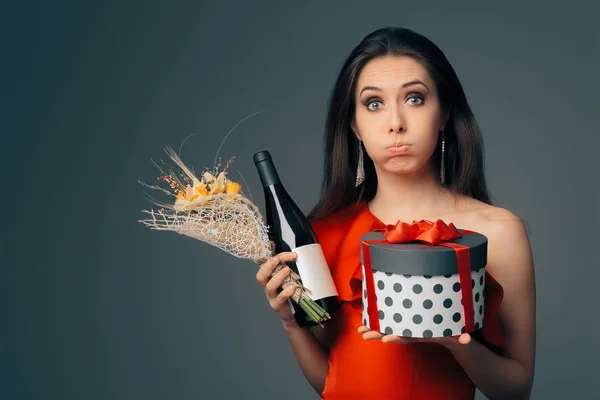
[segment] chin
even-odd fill
[[[401,160],[393,159],[387,161],[383,166],[382,170],[388,173],[400,175],[409,175],[417,173],[424,167],[416,163],[414,159],[405,159],[407,158]]]

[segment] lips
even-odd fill
[[[411,145],[407,144],[395,144],[388,146],[386,149],[395,154],[406,154],[409,152]]]

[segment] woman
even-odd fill
[[[293,260],[296,253],[282,253],[261,266],[256,278],[264,288],[271,307],[278,313],[304,375],[323,399],[473,399],[476,387],[491,399],[516,399],[529,398],[534,376],[535,340],[535,280],[531,251],[526,231],[521,220],[509,211],[492,205],[485,183],[480,132],[455,72],[440,49],[426,38],[408,29],[384,28],[369,34],[349,55],[337,80],[329,106],[325,143],[324,194],[309,216],[322,246],[342,302],[340,314],[323,328],[302,329],[298,327],[286,302],[294,289],[278,290],[289,269],[285,268],[270,279],[270,273],[278,263]],[[363,326],[361,316],[361,269],[358,244],[361,234],[399,221],[411,221],[441,219],[460,228],[480,232],[488,238],[488,258],[483,329],[456,337],[421,339],[382,335]]]

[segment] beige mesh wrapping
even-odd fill
[[[256,206],[243,195],[220,194],[199,199],[159,211],[149,210],[141,210],[152,218],[138,221],[155,230],[171,231],[200,240],[225,251],[239,258],[251,260],[258,264],[262,264],[273,255],[266,225],[263,224],[260,212]],[[292,271],[285,279],[282,285],[283,289],[291,285],[298,287],[291,297],[294,301],[299,302],[301,298],[309,298],[310,290],[302,285],[299,281],[301,277]],[[272,274],[276,274],[284,265],[279,265]],[[155,204],[166,206],[166,204]]]
[[[251,260],[260,264],[267,260],[271,254],[267,228],[262,222],[259,212],[255,205],[242,195],[220,194],[199,199],[190,203],[189,207],[180,210],[168,209],[161,212],[142,210],[152,218],[140,221],[152,229],[173,231],[208,243],[221,249],[237,257]]]

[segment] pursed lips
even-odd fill
[[[406,154],[410,148],[411,144],[405,144],[399,143],[401,144],[393,144],[386,147],[386,149],[394,153],[399,154]]]

